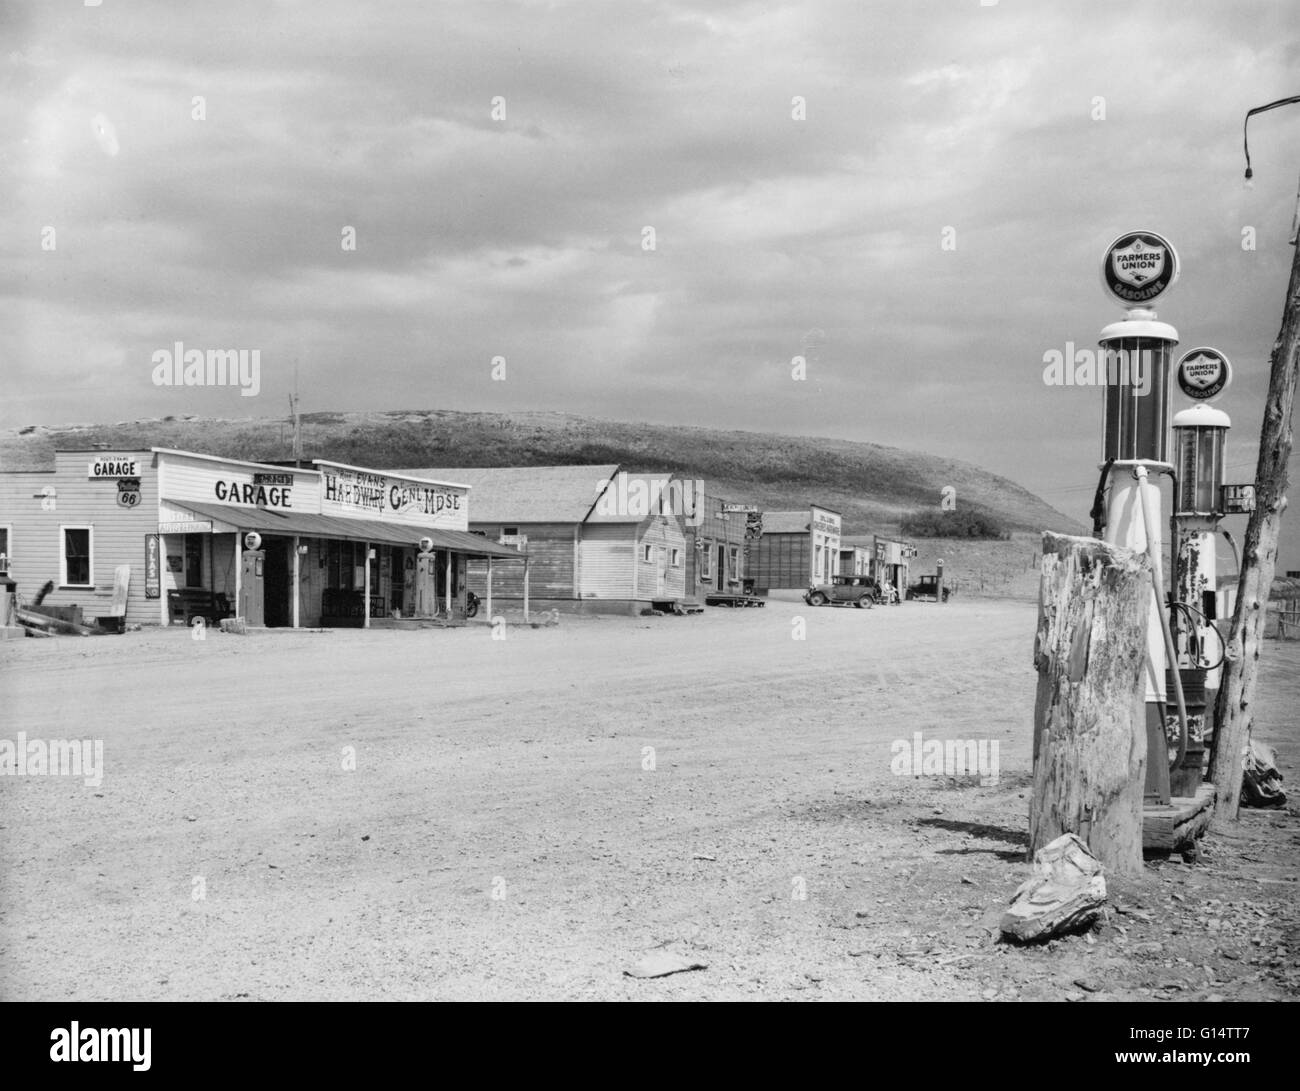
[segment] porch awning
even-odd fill
[[[444,549],[470,556],[522,559],[527,555],[511,547],[501,545],[481,536],[462,531],[404,526],[373,520],[347,518],[289,511],[283,512],[267,509],[164,499],[163,504],[191,511],[203,519],[235,526],[242,531],[252,530],[268,534],[351,540],[416,547],[422,537],[431,538],[435,549]]]

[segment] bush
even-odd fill
[[[970,508],[962,510],[923,510],[910,512],[901,520],[901,533],[905,536],[917,538],[961,538],[1006,540],[1010,538],[1010,532],[998,518],[988,512]]]

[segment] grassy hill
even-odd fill
[[[303,414],[303,455],[374,467],[553,465],[614,462],[633,472],[677,471],[706,481],[712,493],[769,510],[798,509],[814,502],[842,512],[845,533],[896,533],[899,519],[907,510],[938,506],[944,487],[955,488],[958,507],[973,506],[995,515],[1012,530],[1082,532],[1082,526],[1015,483],[967,463],[879,445],[840,440],[611,421],[557,413],[494,414],[434,410]],[[189,417],[55,427],[36,426],[0,433],[0,468],[15,469],[48,465],[54,449],[102,444],[121,449],[165,446],[251,460],[285,459],[290,455],[291,427],[282,417],[229,420]]]

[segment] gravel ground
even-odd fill
[[[511,625],[498,641],[485,623],[455,630],[214,633],[197,642],[183,629],[0,644],[1,737],[103,739],[105,772],[99,787],[71,777],[0,777],[0,998],[53,1000],[362,999],[1284,999],[1298,995],[1296,873],[1300,811],[1249,812],[1232,834],[1207,837],[1199,863],[1153,862],[1140,879],[1113,883],[1110,921],[1092,934],[1025,951],[993,943],[997,919],[1025,869],[1035,606],[990,601],[816,610],[786,595],[761,610],[714,609],[693,617],[565,619],[554,629]],[[927,738],[998,740],[1000,783],[893,775],[891,743],[918,730]],[[1257,734],[1278,747],[1292,789],[1295,709],[1300,703],[1300,644],[1268,643]],[[708,968],[648,981],[622,971],[655,949],[679,954]]]

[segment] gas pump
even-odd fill
[[[1211,718],[1219,685],[1225,644],[1216,625],[1218,604],[1216,547],[1219,523],[1224,514],[1224,464],[1229,415],[1204,402],[1179,412],[1173,420],[1178,470],[1175,515],[1178,539],[1174,610],[1179,669],[1187,706],[1187,744],[1178,767],[1172,771],[1174,795],[1193,796],[1202,779],[1205,747],[1212,731]],[[1231,372],[1226,356],[1212,349],[1200,348],[1186,353],[1179,363],[1177,376],[1180,389],[1196,399],[1213,397],[1227,386]]]
[[[260,548],[262,539],[257,532],[249,532],[244,539],[245,548],[241,557],[241,578],[239,594],[239,614],[248,626],[264,627],[264,582],[265,552]]]
[[[420,551],[416,559],[415,590],[415,613],[417,617],[431,617],[437,614],[438,608],[436,585],[436,555],[433,551],[433,540],[427,536],[420,539],[419,545]]]
[[[1146,692],[1147,765],[1145,794],[1149,802],[1170,803],[1169,765],[1159,757],[1165,753],[1165,703],[1172,687],[1182,721],[1186,719],[1177,675],[1171,688],[1166,685],[1166,669],[1174,658],[1173,638],[1165,611],[1161,531],[1161,493],[1152,478],[1175,472],[1167,457],[1170,361],[1179,334],[1149,307],[1178,277],[1178,257],[1171,243],[1151,231],[1125,233],[1109,245],[1103,263],[1103,283],[1107,291],[1128,309],[1125,319],[1106,326],[1100,336],[1099,380],[1104,382],[1103,463],[1093,512],[1095,532],[1106,542],[1150,555],[1155,593],[1151,596],[1148,622]]]

